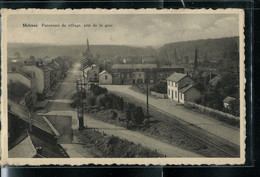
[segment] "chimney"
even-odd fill
[[[41,156],[42,151],[42,147],[39,146],[35,148],[38,155],[39,153]]]
[[[195,53],[195,57],[194,64],[194,68],[193,72],[195,73],[196,70],[197,72],[197,56],[198,50],[196,48]]]

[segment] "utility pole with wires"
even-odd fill
[[[82,82],[82,79],[78,80],[77,80],[76,84],[77,98],[77,114],[79,122],[79,126],[78,129],[81,130],[85,128],[84,123],[84,109],[83,94],[83,90],[84,92],[83,86],[86,84]]]
[[[147,120],[149,120],[149,98],[148,100],[149,96],[149,83],[150,79],[149,74],[150,74],[149,69],[147,69],[146,74],[146,100],[147,114]]]
[[[79,126],[78,129],[81,130],[85,128],[84,121],[84,104],[85,106],[83,99],[83,93],[85,92],[87,84],[86,81],[85,74],[85,70],[87,66],[88,60],[86,59],[82,59],[82,77],[76,81],[76,85],[77,101],[77,114],[79,122]]]
[[[84,84],[86,84],[85,71],[86,67],[85,69],[85,64],[87,61],[83,59],[82,62],[82,72]],[[84,86],[84,88],[85,88],[85,87]]]

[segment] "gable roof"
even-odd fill
[[[30,121],[32,124],[32,125],[47,133],[52,135],[56,135],[55,132],[53,132],[52,128],[51,128],[43,117],[39,116],[36,114],[32,114],[31,116],[31,120],[29,120],[29,116],[28,112],[24,106],[17,104],[11,100],[8,99],[8,105],[11,107],[8,110],[8,112],[19,117],[21,119],[29,123]]]
[[[51,71],[52,69],[51,68],[44,65],[39,66],[37,67],[39,68],[45,72],[47,71]]]
[[[172,81],[177,83],[178,82],[187,76],[187,74],[185,74],[174,72],[176,73],[174,73],[167,78],[166,80]]]
[[[225,103],[230,103],[235,100],[236,100],[236,98],[228,96],[222,101]]]
[[[195,86],[192,85],[187,85],[187,86],[183,88],[180,90],[179,91],[179,92],[184,93],[188,91],[189,90]]]
[[[9,75],[14,74],[19,74],[29,80],[33,79],[32,78],[30,74],[23,72],[20,70],[15,70],[17,71],[8,72],[8,75],[11,74]]]
[[[142,57],[142,62],[155,62],[156,60],[156,58],[152,57],[144,57],[143,59]]]
[[[83,59],[83,68],[86,68],[91,66],[95,63],[93,62],[89,59]]]
[[[108,71],[104,70],[98,75],[106,74],[104,73],[110,74]]]
[[[213,77],[209,82],[210,85],[215,86],[224,79],[223,78],[221,75],[216,75],[218,76]]]
[[[18,102],[23,99],[26,95],[26,94],[30,92],[31,90],[30,88],[23,84],[18,81],[14,81],[16,82],[13,82],[9,84],[8,85],[8,95],[10,99],[16,102]]]

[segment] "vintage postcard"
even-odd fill
[[[2,98],[1,102],[2,132],[2,165],[42,165],[47,164],[66,165],[106,164],[167,165],[196,165],[205,164],[210,165],[241,164],[245,163],[245,98],[244,11],[239,9],[199,10],[191,10],[187,9],[171,10],[142,9],[138,10],[107,10],[103,9],[59,10],[20,9],[16,10],[1,9],[2,20]]]

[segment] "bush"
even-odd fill
[[[153,86],[150,90],[155,92],[164,94],[167,93],[167,83],[166,82],[164,83],[160,83]]]
[[[142,108],[143,107],[138,106],[140,107],[135,107],[135,109],[133,109],[131,113],[132,121],[136,124],[142,124],[144,120],[144,114]]]
[[[142,109],[143,108],[132,103],[124,103],[124,101],[122,97],[119,97],[113,94],[107,94],[98,100],[98,104],[101,106],[102,106],[107,109],[115,109],[121,111],[125,110],[126,117],[126,121],[129,123],[130,122],[134,123],[135,125],[140,124],[142,124],[144,120],[144,114]]]
[[[144,120],[144,114],[142,108],[142,107],[135,106],[133,103],[127,103],[125,107],[126,118],[128,122],[132,121],[133,123],[137,125],[138,124],[142,124]]]
[[[100,85],[92,84],[90,85],[90,89],[95,95],[96,96],[103,94],[106,94],[107,93],[107,89],[99,86]]]
[[[106,94],[104,97],[99,99],[99,103],[101,107],[102,106],[108,109],[116,109],[122,111],[124,108],[124,103],[123,98],[117,96],[113,94]]]

